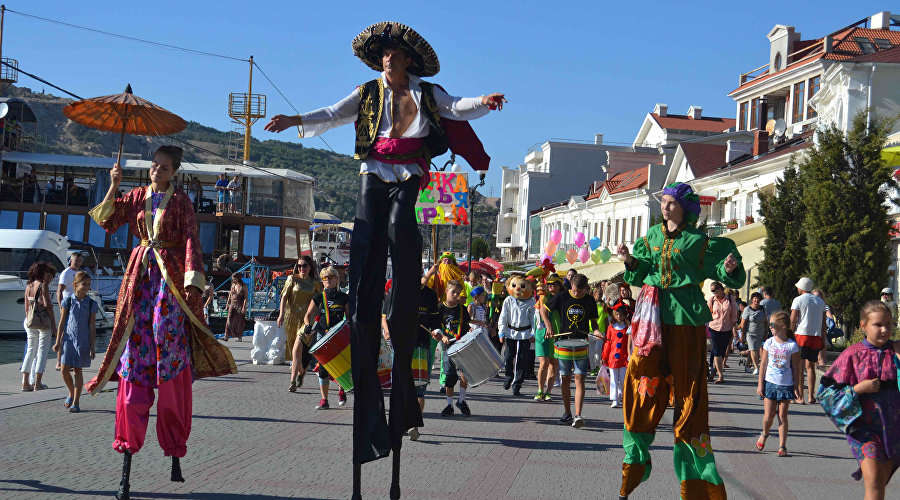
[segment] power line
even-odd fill
[[[148,44],[159,47],[182,51],[199,55],[214,57],[243,62],[249,62],[249,59],[241,58],[199,50],[174,45],[130,36],[106,31],[57,20],[22,12],[7,8],[6,11],[30,18],[46,22],[86,31],[123,39],[135,42]]]
[[[13,69],[19,73],[25,74],[27,76],[40,82],[50,86],[58,90],[79,100],[84,100],[77,95],[68,91],[49,82],[37,76],[12,65],[5,61],[0,61],[1,64]]]

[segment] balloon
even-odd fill
[[[595,264],[600,262],[602,258],[601,254],[602,254],[601,250],[597,249],[596,249],[591,253],[590,257],[591,259]]]
[[[578,253],[578,260],[583,264],[587,262],[590,258],[590,253],[588,249],[586,248],[581,248]]]
[[[561,242],[562,238],[562,234],[560,230],[553,230],[550,234],[550,241],[557,245]]]
[[[574,240],[575,246],[580,248],[584,245],[585,241],[585,237],[584,233],[580,232],[579,232],[575,234]]]
[[[608,261],[611,257],[611,253],[609,249],[605,248],[601,250],[601,261],[604,263]]]
[[[600,246],[601,242],[600,238],[595,236],[595,237],[590,238],[589,243],[590,249],[593,251],[597,250]]]
[[[548,241],[545,246],[544,250],[547,255],[552,255],[556,252],[557,244],[552,241]]]
[[[550,259],[549,255],[545,252],[540,253],[539,262],[543,262]]]
[[[564,250],[562,249],[556,249],[558,250],[554,253],[553,260],[554,260],[556,264],[562,264],[566,259],[566,254]]]
[[[569,249],[566,253],[566,259],[569,263],[570,264],[574,264],[574,263],[577,259],[577,251],[573,248]]]

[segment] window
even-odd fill
[[[759,97],[750,101],[750,125],[748,130],[753,130],[758,128],[757,119],[759,101]]]
[[[879,38],[875,38],[874,41],[878,48],[882,50],[886,50],[892,48],[892,44],[889,39]]]
[[[265,257],[279,257],[280,253],[280,227],[276,226],[265,226],[265,237],[263,251],[262,255]]]
[[[804,120],[805,88],[805,82],[800,82],[793,85],[792,104],[792,123],[798,123]]]
[[[209,254],[213,253],[215,249],[216,231],[216,223],[208,222],[203,222],[198,224],[198,235],[200,242],[201,252],[205,254]]]
[[[808,82],[808,99],[810,99],[817,94],[820,87],[820,76],[816,76],[809,79]],[[807,106],[807,119],[812,118],[817,116],[817,112],[810,106]]]
[[[737,126],[737,130],[747,130],[748,109],[749,103],[746,101],[739,104],[739,118]]]
[[[876,52],[876,47],[874,43],[869,39],[865,37],[854,37],[854,39],[857,43],[861,51],[865,54],[870,54]]]
[[[67,233],[66,235],[70,241],[77,241],[81,242],[84,241],[84,231],[85,215],[79,215],[69,214],[67,220]]]
[[[5,274],[14,274],[24,278],[33,262],[44,261],[51,263],[59,272],[65,268],[62,262],[52,253],[46,250],[38,249],[15,249],[7,248],[5,249],[0,249],[0,270]]]
[[[18,212],[14,211],[4,210],[0,212],[0,228],[5,229],[18,229]]]
[[[30,229],[35,230],[40,229],[40,213],[34,212],[24,212],[23,214],[22,229]]]
[[[88,243],[95,246],[100,247],[105,247],[106,235],[106,231],[102,228],[91,218],[89,224],[89,228]]]
[[[242,248],[242,254],[249,256],[256,256],[259,252],[260,226],[256,225],[245,225],[244,230]]]
[[[61,232],[61,224],[62,216],[59,214],[47,214],[46,218],[45,229],[60,234]]]
[[[293,227],[285,227],[284,258],[287,259],[293,259],[295,260],[299,258],[297,243],[297,230]]]
[[[777,53],[774,60],[773,67],[774,71],[780,71],[782,68],[782,57],[781,52]]]

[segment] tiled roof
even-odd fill
[[[695,178],[703,177],[712,173],[717,169],[726,163],[727,146],[723,145],[695,143],[681,143],[680,145],[690,166]]]
[[[703,117],[696,119],[686,115],[678,115],[668,114],[665,116],[660,116],[656,113],[649,113],[653,118],[662,128],[667,129],[689,130],[722,133],[735,126],[736,119],[713,117]]]
[[[900,31],[896,30],[874,29],[852,27],[832,35],[832,47],[829,53],[823,53],[821,47],[813,48],[794,57],[799,60],[790,64],[782,70],[772,73],[765,73],[747,82],[730,92],[729,95],[753,86],[770,78],[779,75],[822,59],[837,61],[872,62],[900,62],[900,57],[895,49],[900,43]],[[865,55],[856,38],[864,38],[868,40],[874,45],[876,52]],[[821,42],[822,38],[812,40],[794,42],[794,53]],[[888,40],[892,47],[886,49],[874,41],[878,39]],[[888,59],[878,59],[883,57]]]
[[[605,187],[610,194],[614,194],[637,189],[647,184],[648,176],[648,169],[646,166],[640,168],[616,174],[603,183],[594,193],[587,197],[588,200],[599,198],[604,188]]]

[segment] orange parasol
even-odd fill
[[[69,119],[86,126],[104,131],[121,133],[117,159],[117,163],[121,162],[122,149],[125,134],[142,135],[164,135],[173,134],[184,130],[186,123],[182,118],[169,111],[146,100],[133,95],[130,83],[122,94],[97,97],[75,102],[63,108],[63,112]]]

